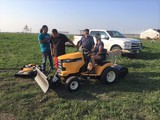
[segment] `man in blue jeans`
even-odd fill
[[[51,54],[50,49],[50,35],[46,32],[48,32],[48,27],[45,25],[43,25],[40,31],[40,33],[38,37],[38,40],[40,44],[40,47],[42,55],[42,72],[45,73],[46,71],[46,64],[47,56],[49,58],[50,66],[51,69],[53,69],[53,63]]]

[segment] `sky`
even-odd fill
[[[71,33],[79,33],[79,30],[82,30],[86,28],[92,29],[96,29],[115,30],[119,31],[122,33],[134,34],[138,34],[143,31],[150,28],[160,29],[160,0],[0,0],[0,32],[22,32],[25,25],[28,25],[29,28],[32,28],[32,33],[38,33],[42,25],[47,25],[50,33],[53,28],[55,28],[59,31],[65,31]]]

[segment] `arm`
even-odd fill
[[[50,45],[51,55],[54,56],[54,47],[53,40],[54,42],[53,36],[51,36],[50,41]]]
[[[78,47],[70,40],[67,41],[75,47]]]
[[[52,43],[50,43],[51,55],[54,56],[54,47]]]
[[[96,46],[95,44],[92,50],[93,53],[95,50]]]
[[[91,35],[92,43],[92,48],[96,47],[93,37]]]
[[[66,35],[63,35],[63,39],[64,37],[65,42],[69,42],[71,44],[75,47],[77,47],[73,42],[66,37]]]
[[[101,45],[99,46],[99,50],[97,54],[98,55],[99,53],[100,55],[103,49],[103,46]]]
[[[39,43],[42,44],[49,41],[47,40],[50,40],[50,37],[47,38],[43,40],[40,40]]]
[[[45,38],[45,37],[41,32],[38,37],[38,40],[40,44],[42,44],[48,42],[50,40],[50,36],[49,33],[47,38]]]

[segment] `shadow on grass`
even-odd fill
[[[129,57],[131,59],[137,59],[146,60],[150,60],[159,59],[158,55],[159,57],[160,55],[160,53],[156,51],[155,50],[155,49],[151,47],[143,46],[143,48],[141,52],[139,54],[135,55],[130,55],[126,56]]]
[[[55,91],[60,98],[70,99],[74,100],[72,99],[81,100],[93,100],[97,99],[96,97],[91,94],[90,93],[90,89],[86,89],[92,87],[91,82],[86,80],[87,81],[82,81],[80,82],[80,86],[78,90],[73,92],[70,92],[66,90],[64,85],[58,86],[57,85],[54,89],[53,87],[50,92]]]
[[[111,85],[107,85],[103,84],[99,81],[98,80],[88,81],[83,81],[81,82],[82,84],[78,90],[79,91],[71,92],[67,92],[64,87],[64,86],[59,87],[55,88],[54,89],[58,96],[62,98],[69,99],[88,100],[94,100],[98,99],[95,95],[102,94],[113,92],[141,92],[145,91],[149,92],[156,91],[160,89],[160,80],[156,79],[160,76],[159,73],[153,72],[142,72],[144,73],[135,72],[133,73],[131,73],[124,79],[122,79],[115,83]],[[50,92],[52,92],[51,90]]]
[[[135,57],[130,57],[136,59],[149,60],[159,59],[158,55],[159,57],[160,55],[160,53],[158,52],[150,53],[152,52],[143,52],[141,53]]]
[[[127,65],[124,66],[127,66],[129,69],[130,67],[135,68],[143,68],[147,65],[145,64],[144,64],[136,62],[132,63],[134,62],[128,62]]]

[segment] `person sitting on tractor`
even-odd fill
[[[93,37],[89,35],[89,29],[85,29],[84,31],[84,35],[82,37],[78,42],[77,46],[78,46],[80,51],[81,51],[80,48],[84,51],[85,55],[84,55],[86,63],[88,63],[89,62],[91,58],[90,55],[91,51],[93,48],[95,44],[94,41]]]
[[[100,33],[97,33],[95,36],[96,40],[96,44],[95,44],[93,49],[92,50],[93,53],[91,55],[92,68],[89,72],[89,73],[94,74],[95,72],[95,61],[103,61],[105,59],[106,55],[106,49],[104,49],[104,44],[101,40],[101,36]]]
[[[89,35],[89,29],[85,29],[84,32],[84,34],[80,41],[81,41],[82,48],[83,48],[89,52],[91,52],[91,51],[93,48],[95,44],[94,41],[93,37]]]

